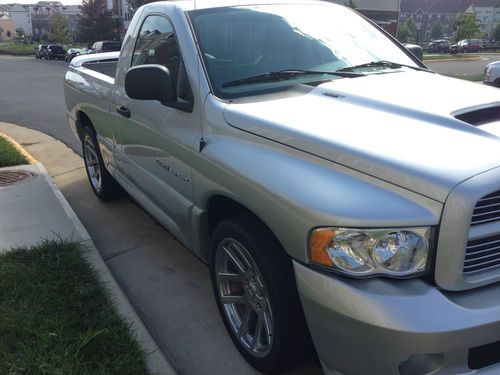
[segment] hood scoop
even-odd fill
[[[477,108],[478,109],[467,110],[467,112],[463,112],[454,115],[455,118],[462,121],[474,126],[479,126],[497,122],[500,121],[500,103],[493,106]]]

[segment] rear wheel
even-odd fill
[[[82,136],[82,148],[87,175],[93,191],[101,200],[109,200],[116,196],[118,190],[118,186],[116,182],[107,170],[104,165],[103,159],[97,143],[95,132],[89,127],[85,127]]]
[[[312,347],[295,284],[291,259],[283,250],[274,236],[262,223],[250,216],[236,216],[230,220],[224,221],[217,225],[211,240],[211,276],[218,307],[227,330],[238,350],[253,367],[265,373],[281,373],[295,368],[312,354]]]

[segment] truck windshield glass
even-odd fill
[[[332,75],[324,76],[324,72],[332,72],[377,61],[389,61],[402,65],[398,68],[405,69],[405,65],[413,67],[419,66],[394,43],[370,23],[347,8],[333,5],[276,4],[229,7],[191,11],[190,16],[212,87],[216,95],[223,98],[228,98],[248,95],[285,88],[293,84],[345,78],[340,75]],[[232,85],[228,83],[260,75],[289,70],[322,72],[317,75],[298,75],[285,79],[247,80],[245,84]],[[366,74],[378,74],[384,72],[393,72],[399,70],[387,65],[386,69],[369,69],[355,72]]]

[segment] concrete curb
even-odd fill
[[[145,354],[144,360],[149,373],[153,375],[175,375],[177,373],[172,365],[165,356],[135,311],[133,307],[123,291],[114,278],[93,242],[89,234],[57,186],[48,173],[43,164],[38,162],[33,158],[15,141],[10,137],[6,136],[11,142],[25,154],[35,163],[56,197],[81,239],[80,243],[84,249],[83,255],[90,265],[96,272],[100,281],[110,297],[117,311],[130,323],[131,331],[137,341],[139,346]]]

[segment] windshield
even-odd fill
[[[418,66],[402,50],[379,30],[354,12],[345,7],[328,4],[277,4],[228,7],[191,11],[189,15],[196,35],[211,84],[216,95],[223,98],[228,98],[248,95],[285,88],[297,83],[308,83],[336,79],[347,79],[340,76],[317,74],[297,75],[286,79],[246,80],[247,84],[227,85],[227,83],[259,75],[289,70],[298,70],[332,72],[377,61],[388,61],[411,66]],[[368,74],[402,70],[403,66],[380,66],[376,68],[368,65],[359,73]]]

